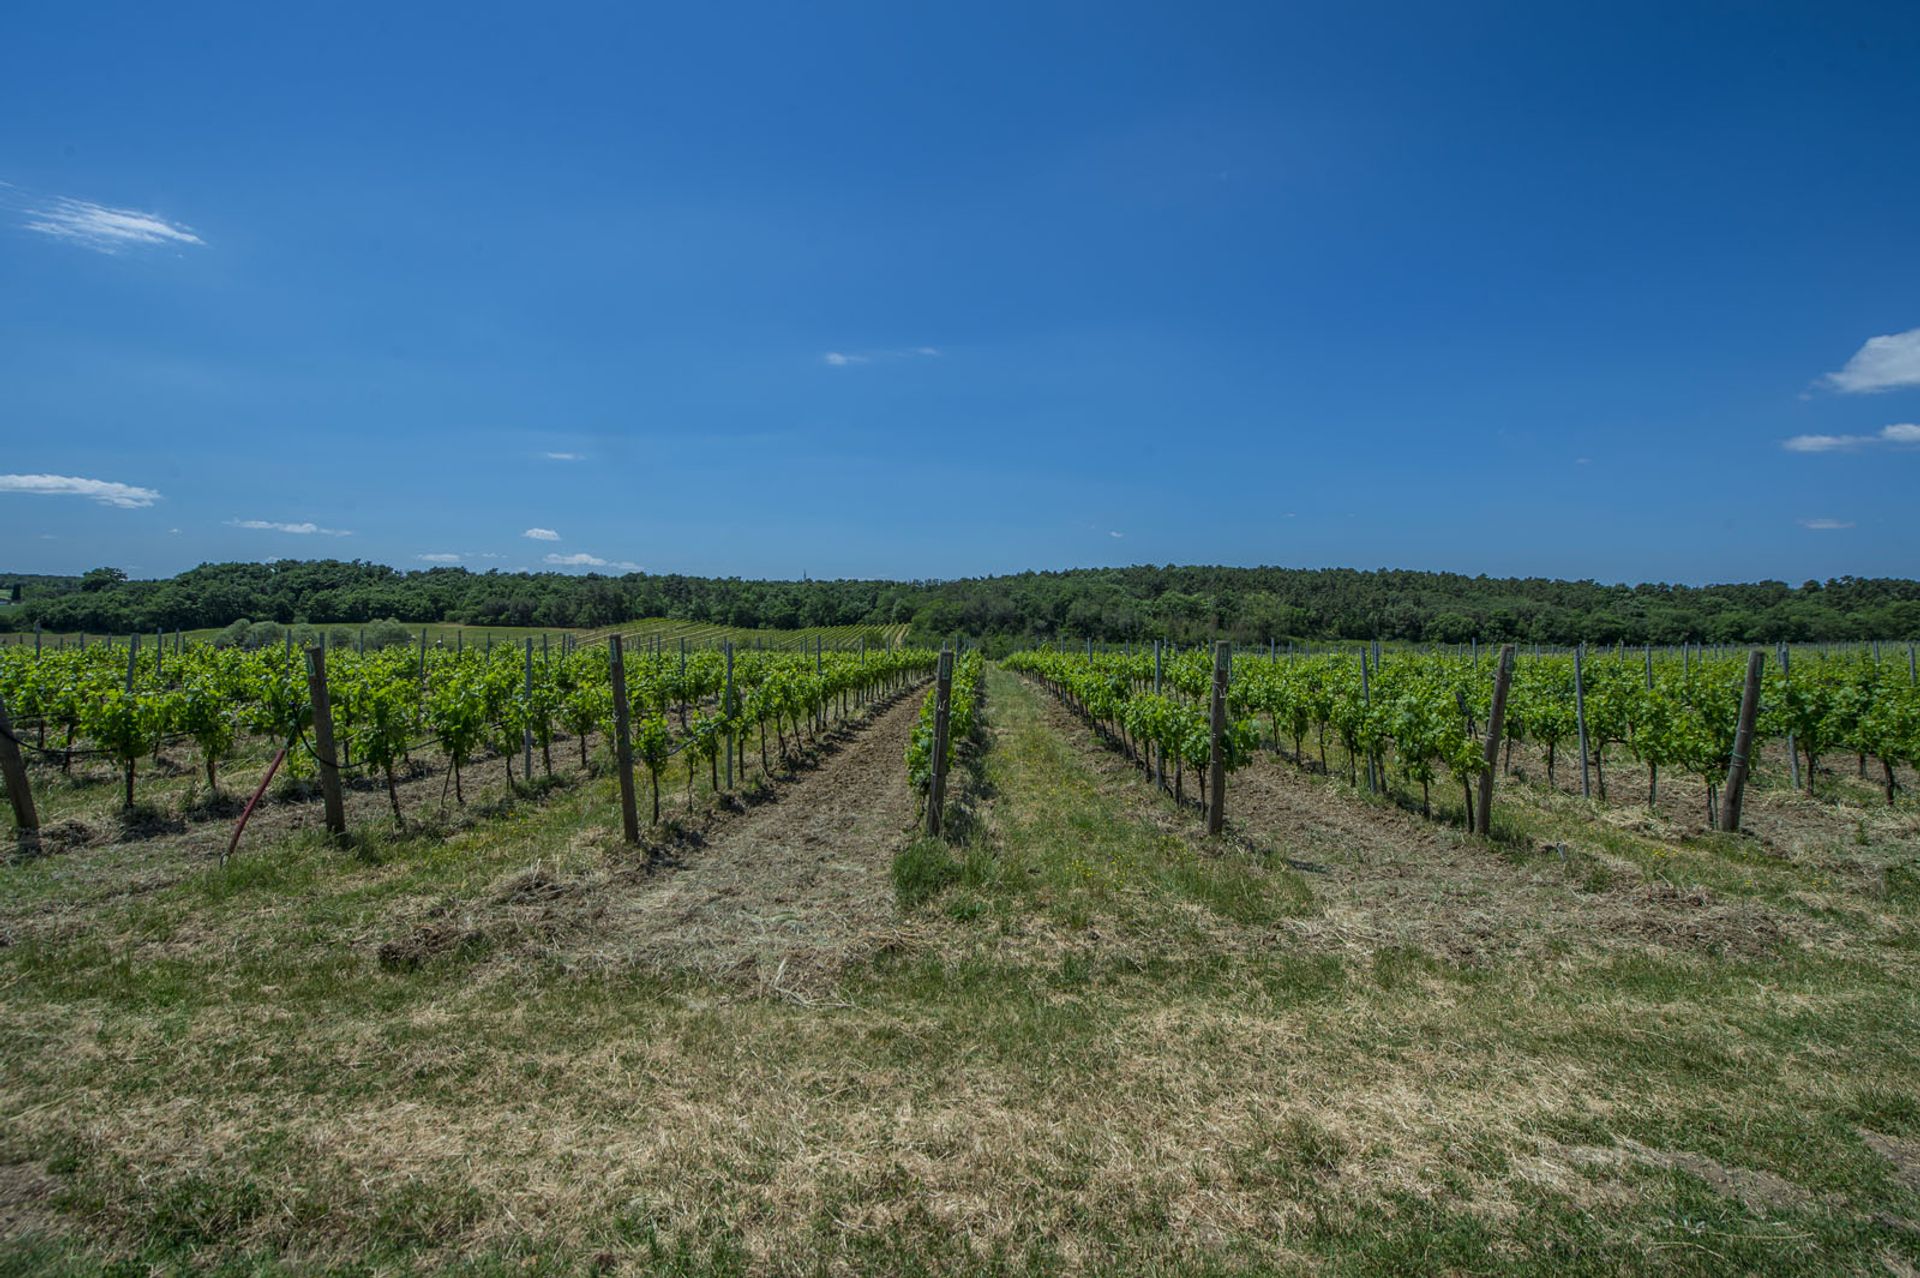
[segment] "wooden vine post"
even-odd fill
[[[528,719],[523,725],[523,739],[524,775],[527,782],[531,783],[533,777],[531,764],[533,741],[533,735],[531,731],[531,718],[533,706],[533,647],[531,637],[527,635],[525,643],[524,691]]]
[[[0,772],[4,772],[4,778],[18,833],[23,842],[32,840],[38,833],[37,815],[19,745],[3,699],[0,699]]]
[[[624,841],[630,845],[637,845],[640,840],[632,768],[632,752],[629,728],[623,646],[619,634],[609,635],[610,660],[616,763],[621,803]]]
[[[1789,728],[1786,737],[1786,745],[1790,763],[1792,788],[1797,791],[1802,788],[1801,770],[1794,731]],[[1789,649],[1783,641],[1779,646],[1778,656],[1783,682],[1790,689],[1790,672]]]
[[[736,734],[733,725],[736,712],[733,681],[734,661],[733,643],[730,639],[724,643],[725,663],[725,680],[721,712],[727,725],[726,744],[725,789],[731,791],[734,784],[734,755]]]
[[[1153,692],[1155,696],[1161,695],[1163,683],[1163,641],[1156,639],[1154,643],[1154,659]],[[1165,745],[1152,747],[1154,754],[1154,773],[1157,789],[1166,790],[1165,764]]]
[[[1370,708],[1371,701],[1367,653],[1363,647],[1360,656],[1362,705]],[[1370,794],[1377,792],[1374,767],[1374,755],[1369,751],[1365,760],[1366,785]]]
[[[1738,833],[1740,826],[1744,785],[1748,776],[1750,752],[1755,724],[1759,708],[1762,679],[1766,658],[1762,651],[1755,649],[1750,655],[1734,742],[1722,802],[1720,825],[1723,830]]]
[[[306,652],[315,752],[320,771],[327,831],[337,837],[346,835],[346,822],[334,738],[323,646],[308,647]]]
[[[1491,828],[1491,804],[1504,724],[1504,718],[1515,653],[1514,644],[1502,645],[1498,656],[1483,755],[1485,767],[1480,777],[1478,810],[1476,814],[1477,830],[1482,835],[1489,835]]]
[[[1231,660],[1229,642],[1222,640],[1215,643],[1210,712],[1210,768],[1207,815],[1207,832],[1210,836],[1219,835],[1224,827],[1224,808],[1226,788],[1226,761],[1225,757],[1227,701]]]
[[[932,749],[932,768],[927,805],[927,834],[936,836],[940,833],[948,767],[949,720],[954,654],[951,649],[943,648],[939,655],[936,678],[935,698],[934,733]]]
[[[1589,763],[1589,748],[1584,711],[1583,661],[1585,648],[1584,642],[1576,646],[1574,653],[1574,671],[1576,722],[1581,770],[1582,798],[1591,798]]]

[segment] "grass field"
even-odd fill
[[[607,777],[575,774],[537,793],[486,792],[480,816],[334,847],[287,821],[222,870],[193,830],[79,846],[0,869],[0,1272],[927,1273],[1083,1272],[1912,1273],[1920,1262],[1920,812],[1766,788],[1753,795],[1759,841],[1693,834],[1657,813],[1592,810],[1558,790],[1505,786],[1496,840],[1480,841],[1269,758],[1236,775],[1220,844],[1029,683],[989,672],[989,734],[967,758],[954,845],[916,840],[900,757],[917,698],[896,701],[736,806],[704,792],[643,857],[618,844]]]

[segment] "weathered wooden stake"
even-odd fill
[[[325,648],[317,645],[307,649],[308,676],[314,735],[314,751],[318,758],[324,802],[326,829],[335,836],[344,836],[347,829],[333,735],[330,704],[325,665]]]
[[[1156,696],[1161,695],[1163,679],[1163,641],[1155,639],[1154,650],[1154,660],[1153,691]],[[1164,746],[1155,747],[1155,780],[1158,788],[1163,790],[1166,788]]]
[[[1231,663],[1231,651],[1229,642],[1222,640],[1215,643],[1210,712],[1210,769],[1207,823],[1207,831],[1210,836],[1220,834],[1224,827],[1224,807],[1226,791],[1226,762],[1225,758],[1226,712]]]
[[[1794,733],[1789,729],[1786,735],[1786,745],[1788,750],[1791,768],[1791,785],[1797,792],[1802,786],[1800,765]],[[1778,650],[1778,658],[1783,677],[1783,682],[1790,686],[1790,673],[1789,652],[1786,643],[1780,643]]]
[[[733,753],[735,742],[735,733],[732,727],[735,710],[734,704],[733,675],[734,658],[732,640],[724,642],[725,664],[725,682],[722,705],[722,715],[730,726],[726,735],[727,755],[725,774],[725,785],[729,792],[733,787]]]
[[[1504,715],[1514,659],[1514,644],[1502,645],[1498,658],[1483,754],[1485,768],[1480,779],[1478,808],[1476,818],[1479,834],[1488,835],[1491,829],[1491,804],[1504,724]]]
[[[36,836],[38,831],[37,815],[14,728],[3,699],[0,699],[0,772],[4,772],[4,778],[18,833],[26,840]]]
[[[1583,665],[1585,646],[1584,641],[1576,646],[1574,653],[1574,667],[1577,733],[1580,758],[1582,792],[1583,798],[1591,798],[1589,763],[1589,749],[1584,712],[1584,694]]]
[[[932,749],[932,772],[927,803],[926,833],[937,836],[941,829],[948,764],[950,698],[954,655],[952,650],[943,648],[939,655],[936,678],[935,697],[934,738]]]
[[[533,736],[530,725],[533,699],[533,647],[531,637],[527,636],[525,640],[525,658],[524,689],[529,718],[529,722],[523,726],[523,741],[524,775],[529,783],[532,779],[531,761],[533,742]]]
[[[616,763],[622,812],[623,834],[626,844],[635,845],[640,841],[632,764],[632,754],[628,720],[629,708],[627,703],[623,648],[620,635],[609,635],[610,658]]]
[[[1369,662],[1365,648],[1361,652],[1361,686],[1364,706],[1370,706]],[[1366,780],[1369,793],[1376,793],[1375,776],[1372,753],[1368,752],[1365,761]]]
[[[1737,728],[1722,800],[1720,826],[1724,831],[1739,832],[1744,785],[1749,771],[1749,759],[1755,722],[1759,707],[1762,676],[1766,658],[1762,651],[1755,649],[1750,654]]]

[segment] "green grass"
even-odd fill
[[[1110,766],[1081,727],[1063,731],[1033,688],[995,670],[987,683],[992,736],[965,779],[959,842],[900,837],[898,926],[826,991],[802,1000],[663,970],[582,965],[570,957],[603,921],[592,897],[508,905],[501,886],[530,867],[610,893],[666,890],[611,839],[603,778],[559,789],[466,828],[368,836],[346,850],[299,832],[253,847],[231,866],[159,862],[136,846],[93,847],[0,869],[0,1273],[516,1273],[1766,1273],[1890,1272],[1919,1262],[1920,1194],[1861,1134],[1920,1141],[1920,1016],[1911,878],[1791,860],[1768,864],[1721,840],[1678,846],[1595,822],[1554,798],[1513,797],[1511,843],[1457,845],[1473,866],[1580,898],[1583,877],[1658,874],[1738,895],[1782,919],[1782,943],[1743,952],[1593,939],[1554,951],[1459,962],[1414,940],[1375,944],[1353,899],[1286,867],[1286,831],[1271,855],[1206,841],[1194,820]],[[442,923],[469,938],[406,968],[380,963],[381,944]],[[1386,873],[1372,848],[1314,849],[1346,882]],[[1414,893],[1390,898],[1407,916],[1449,907]],[[1549,837],[1573,844],[1565,864],[1531,850]]]

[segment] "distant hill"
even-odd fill
[[[962,633],[978,639],[1091,638],[1106,641],[1159,637],[1188,641],[1219,635],[1247,643],[1289,638],[1373,638],[1457,643],[1473,637],[1544,642],[1652,643],[1920,639],[1920,581],[1843,578],[1794,586],[1774,581],[1703,586],[1637,585],[1392,570],[1147,566],[1038,572],[947,581],[771,581],[633,573],[625,576],[483,573],[445,567],[409,572],[363,561],[287,561],[204,565],[166,580],[124,580],[115,570],[97,569],[80,578],[0,573],[0,592],[20,583],[22,604],[0,610],[0,629],[30,629],[37,619],[50,629],[110,633],[223,626],[237,619],[346,624],[390,617],[406,622],[604,628],[641,618],[665,618],[748,629],[907,624],[920,640]]]

